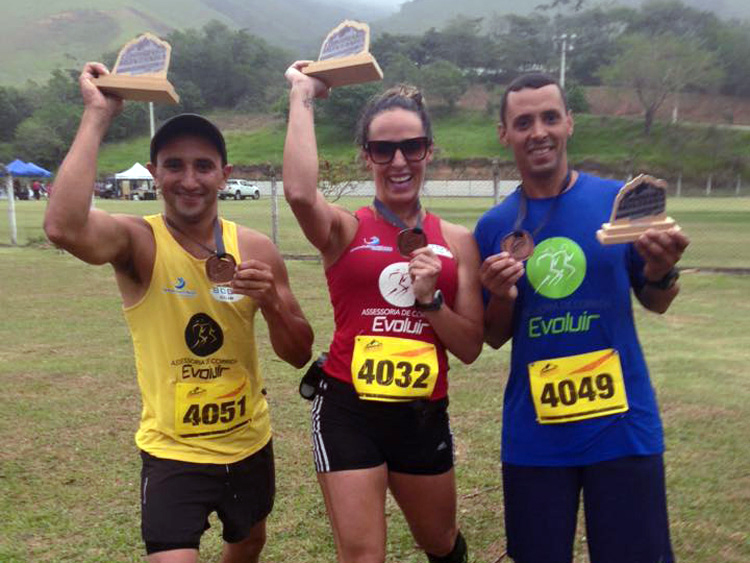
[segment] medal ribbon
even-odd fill
[[[184,236],[208,252],[212,255],[216,255],[220,259],[227,255],[223,241],[220,223],[217,216],[214,220],[213,230],[216,249],[213,249],[203,244],[187,234],[169,219],[165,214],[164,218],[166,222],[170,227]]]
[[[418,232],[422,232],[421,203],[417,200],[417,222],[416,227],[412,228],[407,226],[405,222],[392,211],[381,201],[377,198],[373,198],[373,204],[378,213],[390,224],[402,230],[414,230]]]
[[[532,240],[535,239],[538,234],[549,221],[553,215],[558,203],[560,195],[566,190],[571,178],[571,171],[568,169],[566,176],[555,197],[552,205],[544,218],[531,234]],[[522,233],[521,225],[526,218],[527,212],[527,198],[523,189],[522,183],[519,187],[521,189],[519,209],[516,220],[514,224],[512,233]]]

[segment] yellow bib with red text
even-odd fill
[[[531,392],[537,416],[537,421],[541,424],[565,423],[595,418],[628,411],[628,405],[619,353],[612,348],[593,352],[571,356],[538,361],[528,364]]]
[[[427,342],[397,337],[365,336],[356,336],[351,365],[352,380],[356,391],[362,399],[392,402],[429,398],[433,392],[438,377],[438,359],[435,345]]]

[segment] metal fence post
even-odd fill
[[[710,196],[712,191],[712,180],[713,176],[711,173],[708,177],[706,185],[705,194],[706,196]]]
[[[677,180],[676,195],[677,197],[681,197],[682,191],[682,173],[680,173]]]
[[[17,243],[17,230],[15,208],[15,204],[13,182],[12,176],[5,166],[2,167],[6,175],[6,188],[8,199],[8,212],[10,228],[10,234],[11,244],[16,247]]]
[[[493,159],[492,164],[493,188],[493,197],[494,203],[496,206],[499,202],[499,195],[500,173],[499,162],[497,159]]]
[[[735,195],[740,197],[741,187],[741,175],[737,173],[736,184]]]
[[[274,244],[278,247],[279,242],[278,239],[278,198],[276,176],[275,169],[273,169],[271,177],[271,208],[272,230],[272,235],[271,237]]]

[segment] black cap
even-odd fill
[[[227,165],[227,154],[225,141],[221,132],[211,121],[197,114],[184,113],[170,118],[161,125],[152,138],[150,148],[150,160],[152,164],[156,164],[156,158],[159,151],[166,143],[177,137],[184,135],[195,135],[204,138],[209,141],[215,146],[222,158],[222,165]]]

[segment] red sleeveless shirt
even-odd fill
[[[430,400],[439,400],[447,395],[447,374],[449,369],[446,350],[423,314],[414,307],[415,300],[408,271],[409,259],[401,255],[397,247],[397,235],[401,229],[385,221],[369,207],[363,207],[355,213],[359,223],[355,237],[335,263],[326,269],[326,274],[331,302],[334,310],[335,331],[324,370],[328,375],[352,384],[351,367],[355,336],[397,337],[435,344],[439,369],[437,380]],[[441,232],[440,218],[427,212],[422,226],[430,246],[440,259],[443,266],[435,286],[442,291],[446,305],[453,307],[458,285],[457,264]]]

